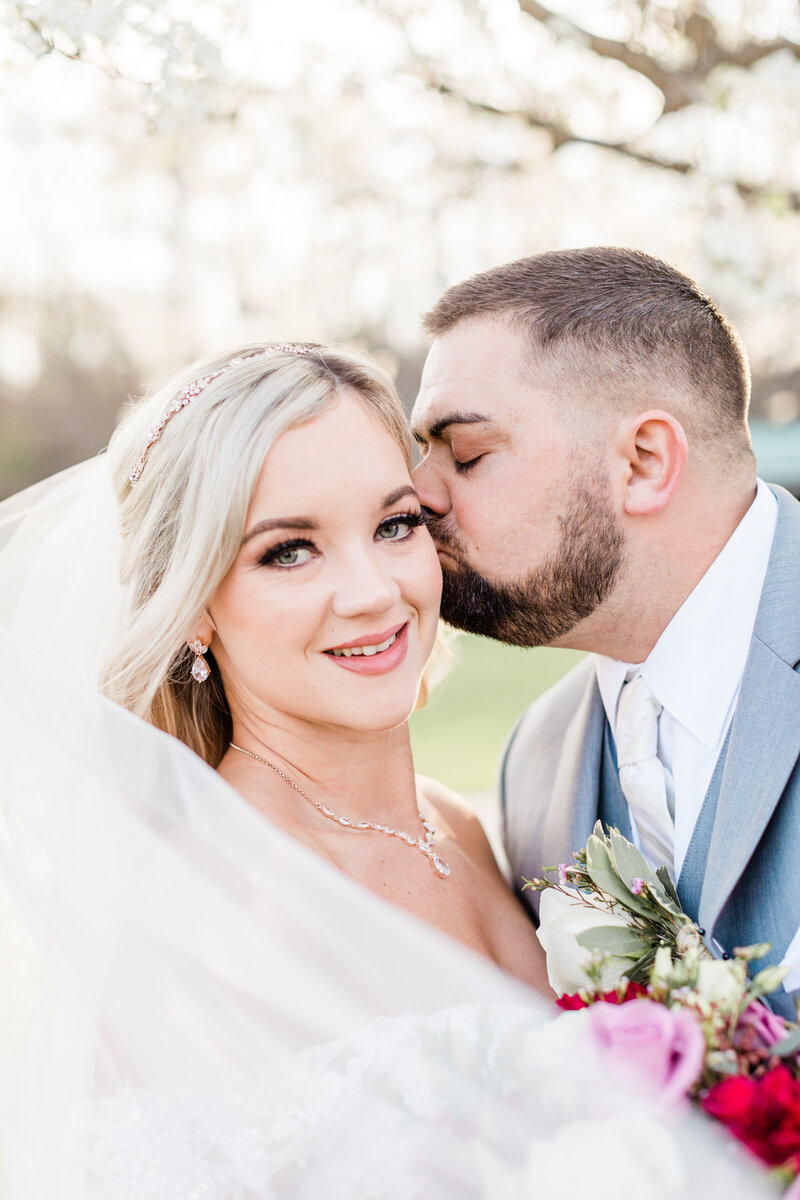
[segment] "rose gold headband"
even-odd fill
[[[318,348],[311,344],[300,344],[282,343],[271,347],[235,357],[216,371],[192,382],[181,391],[172,401],[157,424],[150,429],[148,441],[130,473],[129,478],[132,489],[138,483],[152,447],[160,440],[164,429],[171,419],[207,388],[209,384],[241,363],[250,359],[281,353],[296,355],[304,355]]]

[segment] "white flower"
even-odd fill
[[[548,978],[551,986],[558,995],[573,994],[589,985],[585,970],[595,956],[577,942],[577,936],[584,931],[601,926],[628,927],[632,922],[625,917],[588,906],[579,899],[576,891],[569,894],[553,889],[547,889],[541,893],[540,910],[540,924],[537,935],[546,953]],[[630,960],[608,956],[604,962],[600,980],[602,990],[607,991],[616,987],[623,972],[632,966]]]
[[[704,960],[698,963],[696,990],[705,1001],[716,1006],[726,1012],[731,1012],[739,1006],[742,1000],[746,982],[746,965],[738,961]]]

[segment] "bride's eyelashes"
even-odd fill
[[[289,539],[269,548],[259,559],[259,565],[287,570],[304,565],[320,554],[318,548],[309,539]],[[405,542],[412,537],[417,528],[427,524],[428,518],[421,512],[407,512],[390,516],[381,521],[377,528],[375,536],[376,540],[392,542]]]
[[[318,554],[316,547],[306,539],[293,539],[279,543],[267,550],[259,559],[259,566],[270,566],[287,569],[302,565],[309,561]]]
[[[387,518],[379,524],[376,536],[379,540],[405,541],[412,536],[416,529],[428,523],[427,515],[420,512],[397,514]]]

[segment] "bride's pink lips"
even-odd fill
[[[367,675],[379,675],[393,670],[404,660],[408,649],[408,622],[380,634],[363,637],[344,644],[336,649],[354,646],[375,645],[396,634],[395,641],[386,650],[370,656],[335,656],[329,651],[324,652],[327,658],[336,665],[352,672]]]
[[[327,647],[325,653],[335,650],[340,650],[352,647],[359,647],[371,645],[377,645],[398,633],[407,623],[403,622],[380,632],[368,634],[345,642],[333,647]]]

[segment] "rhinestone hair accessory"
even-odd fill
[[[166,426],[172,418],[208,387],[212,382],[243,362],[250,359],[264,357],[280,353],[301,356],[309,353],[319,347],[312,344],[301,344],[281,343],[273,346],[236,357],[214,372],[195,380],[185,387],[172,401],[157,424],[150,428],[148,440],[129,475],[131,488],[135,487],[141,476],[151,449],[160,439]]]

